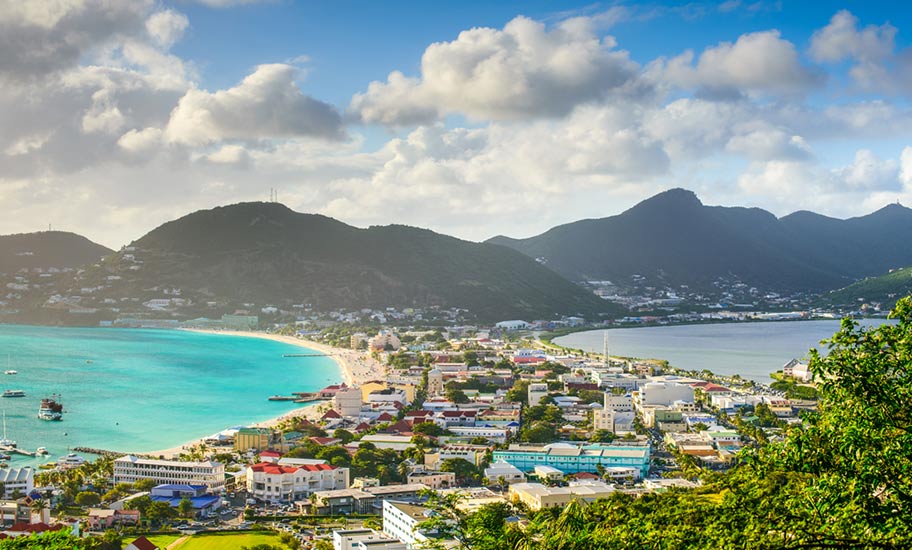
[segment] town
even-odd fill
[[[505,321],[486,329],[475,327],[430,330],[384,329],[370,335],[342,322],[314,332],[291,325],[274,327],[274,331],[321,345],[352,348],[363,367],[350,369],[349,383],[325,386],[311,397],[317,402],[268,426],[233,427],[178,449],[169,455],[133,455],[86,449],[101,454],[94,462],[74,453],[51,469],[13,468],[1,469],[3,537],[29,536],[55,530],[92,534],[127,543],[130,549],[166,548],[179,539],[235,535],[282,542],[280,548],[403,549],[456,546],[446,523],[432,520],[445,516],[441,503],[450,503],[452,514],[465,517],[496,506],[520,523],[536,511],[589,503],[618,493],[634,496],[700,486],[702,473],[729,469],[738,463],[740,448],[779,438],[784,428],[815,408],[812,378],[805,363],[790,361],[771,386],[705,372],[682,372],[659,360],[641,360],[611,356],[607,337],[603,353],[577,353],[533,337],[523,321]]]

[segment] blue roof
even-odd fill
[[[218,503],[220,501],[220,497],[215,495],[204,495],[206,496],[194,497],[188,497],[192,505],[193,509],[201,509],[206,508]],[[152,495],[151,497],[153,501],[160,502],[167,502],[170,506],[176,508],[183,498],[172,498]]]

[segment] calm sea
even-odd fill
[[[770,383],[769,374],[779,369],[791,359],[804,357],[812,347],[821,348],[818,342],[831,336],[838,330],[840,321],[819,321],[771,322],[691,325],[613,329],[608,330],[610,354],[617,356],[664,359],[673,366],[688,370],[709,370],[718,374],[731,375],[738,374],[745,378],[764,383]],[[603,350],[605,330],[575,333],[555,339],[555,343],[570,348],[598,352]],[[860,324],[869,327],[885,323],[884,319],[863,319]]]
[[[313,391],[342,378],[337,364],[330,357],[285,358],[282,354],[302,352],[300,347],[264,339],[163,330],[40,327],[0,325],[0,372],[7,370],[6,359],[18,375],[0,375],[0,390],[23,389],[27,398],[0,398],[0,411],[5,411],[8,437],[18,442],[20,448],[33,451],[41,445],[49,449],[51,461],[77,446],[126,451],[148,451],[172,447],[235,425],[242,425],[275,417],[299,406],[291,402],[269,402],[268,396],[296,391]],[[66,412],[61,422],[42,421],[36,417],[41,398],[59,393]],[[12,466],[35,464],[35,460],[14,455]]]

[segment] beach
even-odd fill
[[[191,329],[181,329],[186,331],[210,334],[265,339],[293,345],[326,354],[339,365],[344,383],[350,386],[360,385],[369,381],[385,378],[385,367],[366,352],[336,347],[292,336],[272,334],[263,332]],[[273,427],[292,417],[305,418],[312,421],[318,420],[329,406],[329,402],[319,402],[306,405],[265,421],[252,424],[251,427]],[[136,453],[169,459],[174,458],[203,443],[212,433],[172,448],[140,453]]]

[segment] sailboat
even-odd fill
[[[4,374],[9,375],[14,375],[19,373],[17,371],[10,368],[11,358],[10,354],[8,354],[7,367],[7,369]]]
[[[4,410],[2,417],[3,433],[3,437],[0,441],[0,447],[11,448],[17,447],[17,442],[13,440],[8,439],[7,433],[6,420],[6,415]]]

